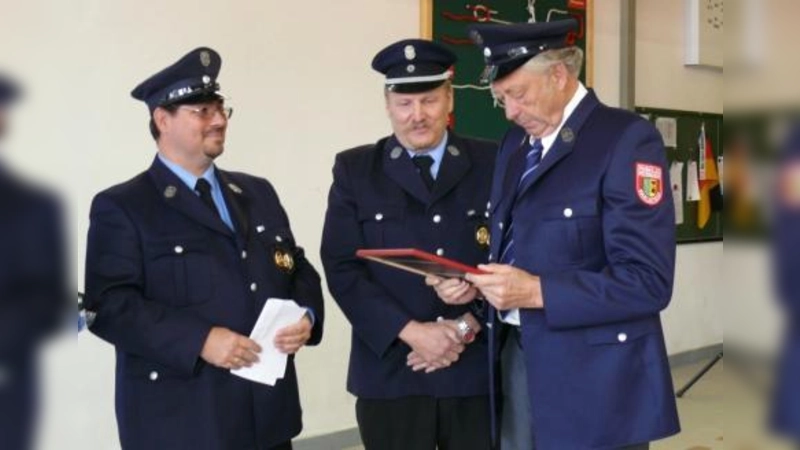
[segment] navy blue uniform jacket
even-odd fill
[[[429,374],[416,373],[406,366],[406,358],[411,348],[398,339],[398,334],[409,321],[433,322],[439,317],[453,319],[470,310],[468,306],[454,307],[445,305],[425,283],[423,277],[355,258],[356,250],[363,248],[416,248],[474,265],[487,261],[487,246],[481,246],[476,238],[478,228],[486,225],[485,207],[488,198],[496,146],[490,142],[461,138],[451,132],[433,191],[429,193],[406,150],[401,151],[395,137],[342,152],[336,157],[322,242],[322,258],[330,291],[352,326],[352,340],[347,387],[356,397],[387,399],[419,395],[446,397],[484,395],[488,394],[488,372],[485,336],[469,345],[452,367]]]
[[[301,411],[293,358],[289,359],[286,376],[273,387],[250,382],[204,362],[199,356],[211,327],[222,326],[248,336],[268,298],[292,299],[313,310],[316,320],[310,344],[320,342],[324,316],[320,278],[295,244],[286,214],[268,181],[239,173],[216,170],[236,231],[232,231],[176,176],[157,159],[150,169],[129,181],[98,194],[92,204],[86,268],[86,309],[97,314],[90,330],[116,347],[116,408],[120,439],[124,449],[189,449],[194,450],[265,449],[295,437],[301,431]],[[275,260],[276,250],[293,252],[296,267],[292,274],[280,270]]]

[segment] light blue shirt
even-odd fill
[[[232,231],[234,228],[230,214],[225,202],[221,187],[215,175],[215,166],[212,164],[201,176],[210,183],[212,198],[223,221]],[[172,172],[185,183],[188,188],[197,195],[200,196],[195,189],[196,184],[199,178],[194,175],[182,167],[166,158],[160,153],[158,153],[159,160]]]
[[[431,174],[434,180],[437,179],[438,173],[440,169],[443,158],[446,145],[448,138],[448,134],[446,131],[440,143],[432,149],[428,150],[413,151],[406,149],[410,158],[412,158],[418,155],[424,155],[432,157],[434,161],[430,168]]]

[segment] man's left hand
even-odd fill
[[[275,347],[284,354],[294,354],[310,340],[312,329],[312,324],[308,315],[304,315],[300,321],[294,324],[281,329],[277,332],[274,341]]]
[[[483,275],[467,274],[467,280],[477,287],[486,299],[498,310],[502,311],[520,308],[543,308],[540,278],[525,271],[509,265],[493,264],[479,265],[478,269],[488,273]]]

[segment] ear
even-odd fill
[[[568,82],[569,74],[567,69],[564,63],[559,62],[551,66],[551,71],[550,75],[553,81],[559,90],[564,90]]]
[[[170,116],[169,112],[162,108],[156,108],[153,113],[153,119],[156,126],[161,133],[163,135],[169,126],[169,120]]]
[[[447,91],[448,103],[449,103],[448,108],[448,114],[452,114],[454,110],[454,88],[453,88],[451,83],[448,83]]]

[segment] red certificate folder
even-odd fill
[[[466,274],[483,274],[486,273],[473,266],[468,265],[419,250],[415,249],[362,249],[357,251],[356,256],[409,272],[423,276],[433,275],[445,278],[464,278]]]

